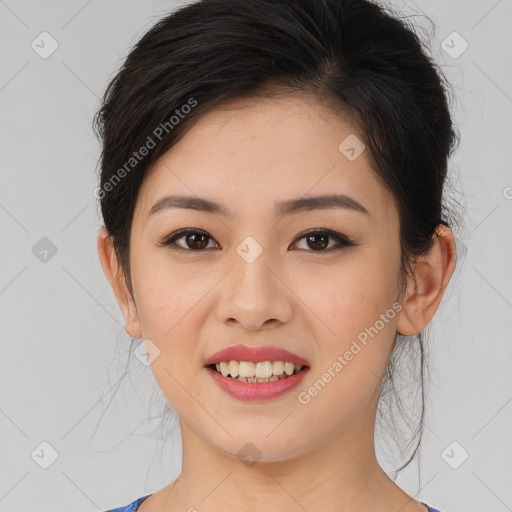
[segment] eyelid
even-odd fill
[[[160,241],[158,245],[169,248],[172,250],[190,252],[196,252],[198,253],[204,251],[205,249],[200,250],[186,249],[182,247],[175,245],[176,240],[180,239],[188,234],[201,234],[206,236],[210,239],[215,241],[219,245],[211,235],[207,232],[198,228],[183,228],[174,232]]]
[[[299,233],[291,243],[292,245],[309,235],[320,234],[328,236],[336,241],[338,245],[326,250],[321,250],[317,251],[311,250],[307,250],[304,252],[319,253],[328,253],[346,247],[358,246],[359,244],[354,242],[345,235],[335,231],[324,228],[312,228]],[[158,245],[170,248],[171,250],[200,253],[205,251],[207,249],[196,250],[184,248],[176,245],[175,242],[188,234],[203,234],[219,245],[215,238],[205,231],[198,228],[183,228],[174,232],[170,235],[164,238]]]
[[[327,250],[319,251],[315,251],[311,250],[306,252],[318,253],[327,252],[332,252],[330,251],[342,247],[356,246],[360,245],[354,242],[345,235],[341,233],[331,230],[324,228],[313,228],[302,232],[298,234],[292,243],[293,244],[297,242],[302,239],[308,235],[318,234],[322,234],[330,237],[338,242],[338,247],[331,248]]]

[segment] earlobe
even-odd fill
[[[142,338],[142,333],[140,323],[136,306],[127,285],[125,277],[120,268],[118,260],[112,241],[106,228],[102,228],[98,234],[97,241],[97,249],[101,265],[105,275],[112,289],[123,314],[125,322],[125,329],[130,336],[134,338]]]
[[[432,247],[428,254],[419,257],[413,265],[413,274],[409,278],[407,288],[402,303],[402,309],[398,316],[396,329],[400,333],[406,335],[413,335],[422,331],[428,324],[434,315],[440,303],[446,288],[455,268],[456,260],[456,249],[454,237],[450,228],[440,224],[436,230]]]

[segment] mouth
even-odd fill
[[[215,384],[224,392],[237,400],[269,400],[277,398],[287,393],[300,383],[309,370],[309,361],[293,353],[276,346],[251,346],[244,344],[239,344],[232,346],[228,346],[209,357],[204,363],[205,368]]]
[[[299,385],[309,370],[309,365],[295,364],[289,361],[242,361],[232,360],[206,364],[205,369],[219,389],[233,398],[243,401],[263,401],[276,399],[286,394]]]
[[[236,381],[247,383],[265,383],[278,381],[288,379],[302,372],[306,372],[310,366],[295,364],[289,361],[264,361],[258,362],[230,360],[232,361],[224,361],[207,365],[207,367],[226,378]]]

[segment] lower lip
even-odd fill
[[[215,383],[225,392],[231,396],[240,400],[254,401],[255,400],[268,400],[276,398],[286,393],[295,387],[301,382],[305,375],[309,371],[309,367],[296,374],[280,380],[269,382],[261,382],[247,383],[235,380],[224,376],[211,368],[206,367],[206,369],[212,377]]]

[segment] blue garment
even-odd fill
[[[120,507],[114,509],[110,509],[104,512],[136,512],[138,508],[138,507],[146,498],[150,496],[151,495],[147,495],[137,499],[128,505]],[[438,511],[433,511],[436,512]]]
[[[108,510],[103,512],[136,512],[138,508],[138,507],[146,498],[150,496],[151,495],[147,495],[142,497],[141,497],[136,500],[128,505],[126,506]],[[419,502],[421,503],[428,507],[428,512],[442,512],[437,509],[430,507],[425,503],[423,502]]]

